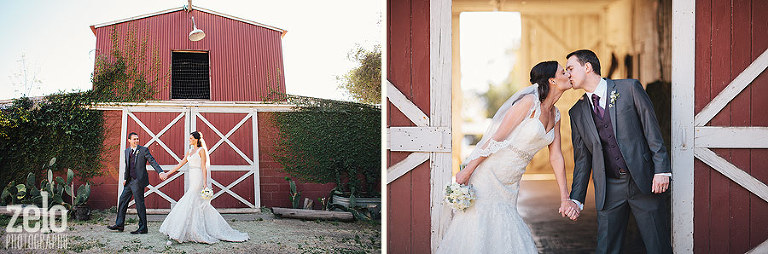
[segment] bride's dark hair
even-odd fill
[[[194,131],[190,134],[194,137],[193,138],[197,139],[197,147],[201,147],[202,146],[202,142],[201,139],[202,135],[197,131]]]
[[[532,68],[530,74],[530,80],[531,84],[538,84],[539,100],[542,101],[547,97],[550,89],[548,80],[555,77],[557,72],[558,64],[556,61],[545,61],[539,63]]]

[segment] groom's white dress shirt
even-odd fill
[[[592,95],[595,94],[599,97],[599,104],[605,111],[606,107],[607,83],[606,79],[602,78],[596,88],[593,92],[586,92],[587,100],[591,107],[594,112],[595,106],[592,101]],[[583,210],[583,204],[577,200],[570,199],[578,205],[581,210]],[[671,173],[658,173],[654,175],[661,175],[671,177]],[[616,119],[611,119],[614,121]]]

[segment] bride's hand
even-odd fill
[[[570,208],[570,203],[573,201],[567,200],[561,200],[561,204],[558,210],[558,213],[561,214],[562,217],[566,217],[566,211],[567,213],[569,206]]]
[[[459,184],[466,185],[468,182],[471,176],[471,175],[468,170],[460,170],[456,175],[456,182]]]

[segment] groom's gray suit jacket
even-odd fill
[[[610,114],[615,137],[622,155],[634,182],[643,193],[650,194],[654,174],[661,173],[671,173],[670,162],[663,140],[651,101],[639,81],[633,79],[615,80],[607,79],[606,101],[605,114]],[[606,189],[606,178],[604,154],[603,149],[592,114],[592,108],[585,94],[569,111],[571,119],[572,139],[574,150],[575,163],[573,184],[570,198],[584,203],[590,174],[591,172],[595,188],[596,210],[602,210],[605,203]],[[612,103],[610,96],[613,90],[619,95],[612,108],[607,105]]]
[[[150,153],[147,147],[137,146],[138,154],[134,157],[135,161],[135,165],[137,173],[136,177],[140,187],[143,188],[149,185],[148,176],[146,168],[147,161],[154,168],[157,173],[165,172],[162,169]],[[125,165],[124,180],[126,180],[126,184],[130,183],[131,178],[130,173],[129,163],[131,148],[129,147],[124,151],[125,155]]]

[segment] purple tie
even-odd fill
[[[592,94],[592,101],[594,106],[593,109],[596,115],[597,114],[601,119],[604,115],[604,109],[599,105],[599,101],[600,97],[595,94]]]

